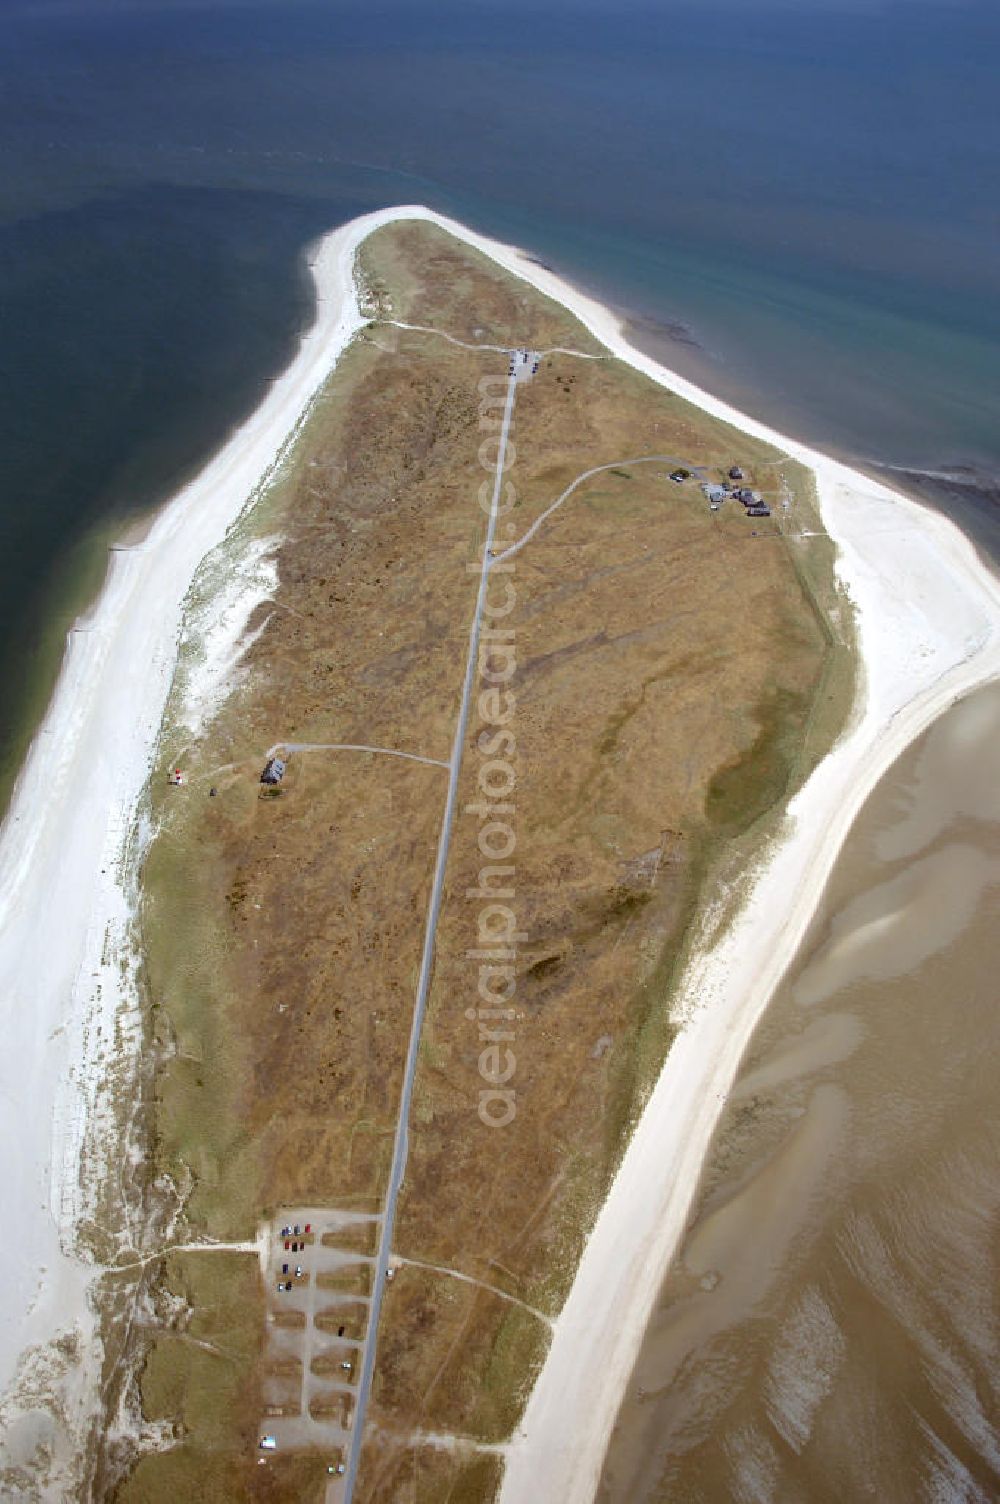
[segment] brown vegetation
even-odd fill
[[[515,909],[520,943],[514,1023],[516,1117],[503,1130],[486,1127],[477,1112],[482,1084],[474,951],[482,912],[478,816],[456,817],[395,1247],[401,1255],[468,1275],[554,1314],[631,1125],[670,1041],[669,984],[699,902],[736,878],[752,842],[835,730],[847,704],[849,655],[824,617],[833,600],[827,542],[790,542],[787,524],[812,511],[806,477],[778,454],[710,419],[616,362],[550,355],[516,399],[514,505],[500,540],[516,539],[576,476],[590,466],[661,453],[717,474],[737,456],[777,516],[752,524],[734,503],[713,514],[695,483],[669,484],[664,463],[618,465],[583,485],[495,581],[513,584],[514,732]],[[506,374],[506,359],[378,323],[344,357],[263,516],[281,531],[279,601],[247,656],[253,673],[193,754],[190,784],[162,799],[160,831],[148,864],[146,922],[154,1035],[165,1049],[154,1129],[158,1167],[186,1191],[189,1222],[222,1237],[244,1236],[276,1205],[305,1202],[376,1211],[385,1185],[447,771],[366,752],[293,751],[277,797],[265,799],[257,781],[266,749],[279,742],[362,743],[447,760],[457,711],[482,538],[479,378]],[[362,1498],[392,1500],[397,1477],[414,1480],[414,1499],[486,1500],[498,1475],[495,1455],[428,1449],[419,1431],[499,1441],[515,1422],[548,1337],[546,1324],[496,1293],[443,1274],[404,1266],[385,1301],[372,1414],[380,1445],[367,1447]],[[598,349],[565,312],[426,225],[380,230],[362,258],[371,289],[395,314],[469,340]],[[168,1456],[147,1459],[123,1499],[165,1498],[188,1465],[188,1441]],[[306,1499],[301,1476],[269,1467],[240,1473],[246,1497]],[[463,764],[461,808],[476,802],[484,726],[474,716]],[[245,1446],[245,1433],[219,1428],[217,1447]],[[776,505],[782,483],[795,498],[787,518]],[[356,1251],[374,1251],[366,1228]]]

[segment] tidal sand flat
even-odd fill
[[[295,1421],[296,1350],[276,1359],[265,1343],[280,1257],[280,1208],[318,1204],[344,1228],[380,1218],[440,813],[440,780],[454,770],[452,731],[486,519],[479,504],[512,346],[526,353],[494,585],[517,585],[502,597],[526,674],[517,728],[516,1000],[513,1042],[486,1036],[468,950],[483,949],[477,820],[450,856],[426,1037],[420,1043],[407,1166],[370,1405],[382,1441],[363,1454],[358,1497],[390,1497],[400,1470],[435,1489],[461,1478],[473,1497],[506,1497],[588,1498],[646,1318],[690,1207],[706,1147],[747,1035],[797,945],[850,820],[882,768],[963,688],[997,672],[994,586],[956,530],[896,494],[744,419],[628,348],[608,314],[517,252],[436,220],[516,280],[452,245],[406,244],[407,226],[365,248],[366,315],[353,295],[353,252],[380,224],[438,217],[408,208],[356,221],[325,241],[316,264],[321,319],[274,397],[115,573],[96,612],[90,656],[75,644],[5,827],[13,874],[2,953],[12,985],[47,982],[20,1054],[36,1073],[30,1113],[21,1075],[10,1090],[36,1135],[34,1170],[9,1186],[29,1284],[48,1249],[63,1249],[73,1291],[45,1281],[29,1322],[12,1302],[7,1375],[27,1345],[69,1330],[91,1355],[79,1255],[89,1249],[91,1281],[114,1264],[115,1299],[102,1306],[118,1411],[97,1465],[102,1486],[136,1498],[240,1484],[302,1499],[326,1486],[316,1456],[297,1448],[257,1469],[256,1440],[264,1419]],[[267,608],[258,569],[243,594],[251,639],[237,682],[214,672],[213,651],[233,667],[234,619],[190,649],[159,743],[155,740],[176,654],[183,598],[201,559],[244,510],[350,334],[359,333],[261,506],[205,568],[229,580],[251,555],[276,561]],[[100,1091],[113,1064],[126,1087],[140,1038],[148,1043],[139,1112],[130,1118],[133,1173],[101,1177],[122,1097]],[[718,481],[741,458],[772,515],[751,520],[734,501],[711,513],[696,478]],[[39,1485],[55,1453],[34,1448],[43,1389],[22,1369],[20,1474]],[[307,1408],[331,1459],[349,1447],[356,1389]],[[133,880],[151,834],[142,922],[148,972],[138,993],[128,955]],[[461,750],[470,810],[482,759],[514,752],[493,721]],[[343,1325],[350,1373],[370,1344],[360,1284]],[[486,1124],[481,1093],[520,1093],[508,1124]],[[829,751],[851,710],[855,631],[865,666],[848,733]],[[269,793],[258,777],[272,752],[287,770]],[[48,1175],[48,1112],[57,1108],[57,1174]],[[31,962],[27,933],[63,968]],[[62,1224],[36,1199],[50,1184]],[[205,699],[235,688],[214,718]],[[268,1293],[257,1274],[259,1217]]]
[[[648,1314],[684,1227],[711,1134],[752,1028],[800,943],[839,848],[867,794],[908,743],[967,690],[1000,674],[1000,588],[966,539],[952,525],[886,487],[739,414],[627,348],[607,314],[574,294],[572,306],[613,350],[666,385],[804,462],[815,475],[824,525],[837,547],[837,574],[849,592],[864,673],[849,729],[790,804],[787,823],[751,882],[741,884],[739,915],[730,925],[707,922],[670,1002],[674,1016],[684,1021],[586,1245],[573,1287],[556,1324],[547,1360],[508,1452],[502,1498],[529,1500],[535,1487],[551,1497],[592,1498],[616,1410],[641,1340],[640,1311]],[[629,1228],[627,1251],[620,1243],[625,1226]]]
[[[995,1435],[997,1280],[995,1163],[1000,1135],[994,1085],[998,1049],[995,960],[1000,861],[999,692],[994,685],[961,702],[902,756],[873,793],[848,838],[801,951],[754,1036],[706,1163],[693,1219],[658,1298],[606,1461],[599,1499],[629,1501],[765,1497],[860,1498],[871,1492],[888,1501],[994,1498],[1000,1481]]]

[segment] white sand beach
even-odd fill
[[[795,799],[785,835],[757,879],[742,915],[716,948],[694,960],[682,983],[683,1026],[596,1224],[519,1431],[511,1445],[502,1496],[507,1504],[591,1500],[610,1429],[660,1281],[680,1238],[718,1114],[751,1031],[798,945],[841,844],[865,796],[899,752],[957,697],[1000,673],[1000,588],[962,535],[944,519],[870,479],[732,410],[627,345],[614,315],[511,246],[500,245],[419,206],[365,215],[325,237],[314,259],[319,314],[294,361],[255,413],[195,480],[164,508],[142,545],[114,555],[108,581],[94,609],[73,635],[49,712],[33,744],[0,837],[0,988],[7,1034],[0,1070],[0,1130],[5,1148],[0,1214],[17,1233],[0,1313],[0,1393],[11,1385],[22,1353],[67,1331],[78,1331],[86,1357],[67,1379],[71,1426],[82,1427],[96,1402],[97,1341],[86,1300],[93,1268],[79,1257],[74,1230],[90,1204],[79,1161],[102,1121],[102,1083],[115,1051],[135,1049],[134,1009],[122,960],[132,905],[122,853],[133,832],[175,666],[185,596],[201,560],[225,535],[271,469],[342,349],[362,324],[351,277],[356,246],[377,226],[398,218],[432,219],[566,306],[617,356],[706,411],[780,447],[815,471],[824,521],[840,551],[839,573],[855,607],[865,672],[863,695],[850,730]],[[11,1456],[28,1448],[42,1423],[28,1405],[7,1407],[5,1446]],[[234,664],[232,618],[218,648]],[[121,1042],[114,1035],[120,1018],[131,1021]]]
[[[141,545],[115,553],[99,600],[71,633],[53,699],[21,772],[0,838],[0,983],[6,1046],[0,1059],[0,1141],[4,1145],[0,1221],[9,1231],[0,1317],[0,1466],[30,1459],[38,1442],[55,1450],[50,1496],[70,1497],[79,1444],[96,1403],[101,1352],[86,1294],[96,1271],[77,1246],[77,1228],[91,1208],[102,1152],[115,1152],[107,1093],[108,1076],[138,1044],[129,962],[133,904],[126,858],[176,664],[185,596],[201,561],[221,540],[271,471],[338,356],[362,322],[353,293],[353,261],[359,231],[351,224],[324,238],[312,262],[319,298],[316,322],[262,404],[202,472],[163,509]],[[11,1392],[21,1357],[58,1337],[77,1337],[77,1356],[67,1362],[41,1350]],[[57,1433],[33,1397],[54,1388],[67,1408],[67,1430]],[[212,642],[222,662],[232,665],[236,601]],[[243,621],[261,594],[251,574],[243,600]],[[204,663],[200,687],[223,685]]]

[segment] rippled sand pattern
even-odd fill
[[[996,1083],[1000,1044],[997,926],[1000,886],[1000,688],[991,688],[957,706],[902,758],[869,801],[842,854],[807,942],[752,1044],[711,1155],[693,1223],[661,1295],[608,1453],[599,1498],[606,1504],[879,1500],[881,1504],[993,1500],[1000,1496],[998,1251],[1000,1120]]]

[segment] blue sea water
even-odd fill
[[[675,365],[778,425],[867,461],[958,474],[936,494],[995,553],[1000,532],[1000,108],[1000,8],[991,0],[544,0],[370,0],[0,0],[0,774],[9,777],[55,670],[65,615],[101,573],[96,539],[113,523],[160,500],[216,446],[289,357],[312,304],[300,252],[313,236],[358,212],[392,202],[421,200],[525,247],[636,319],[637,337]]]

